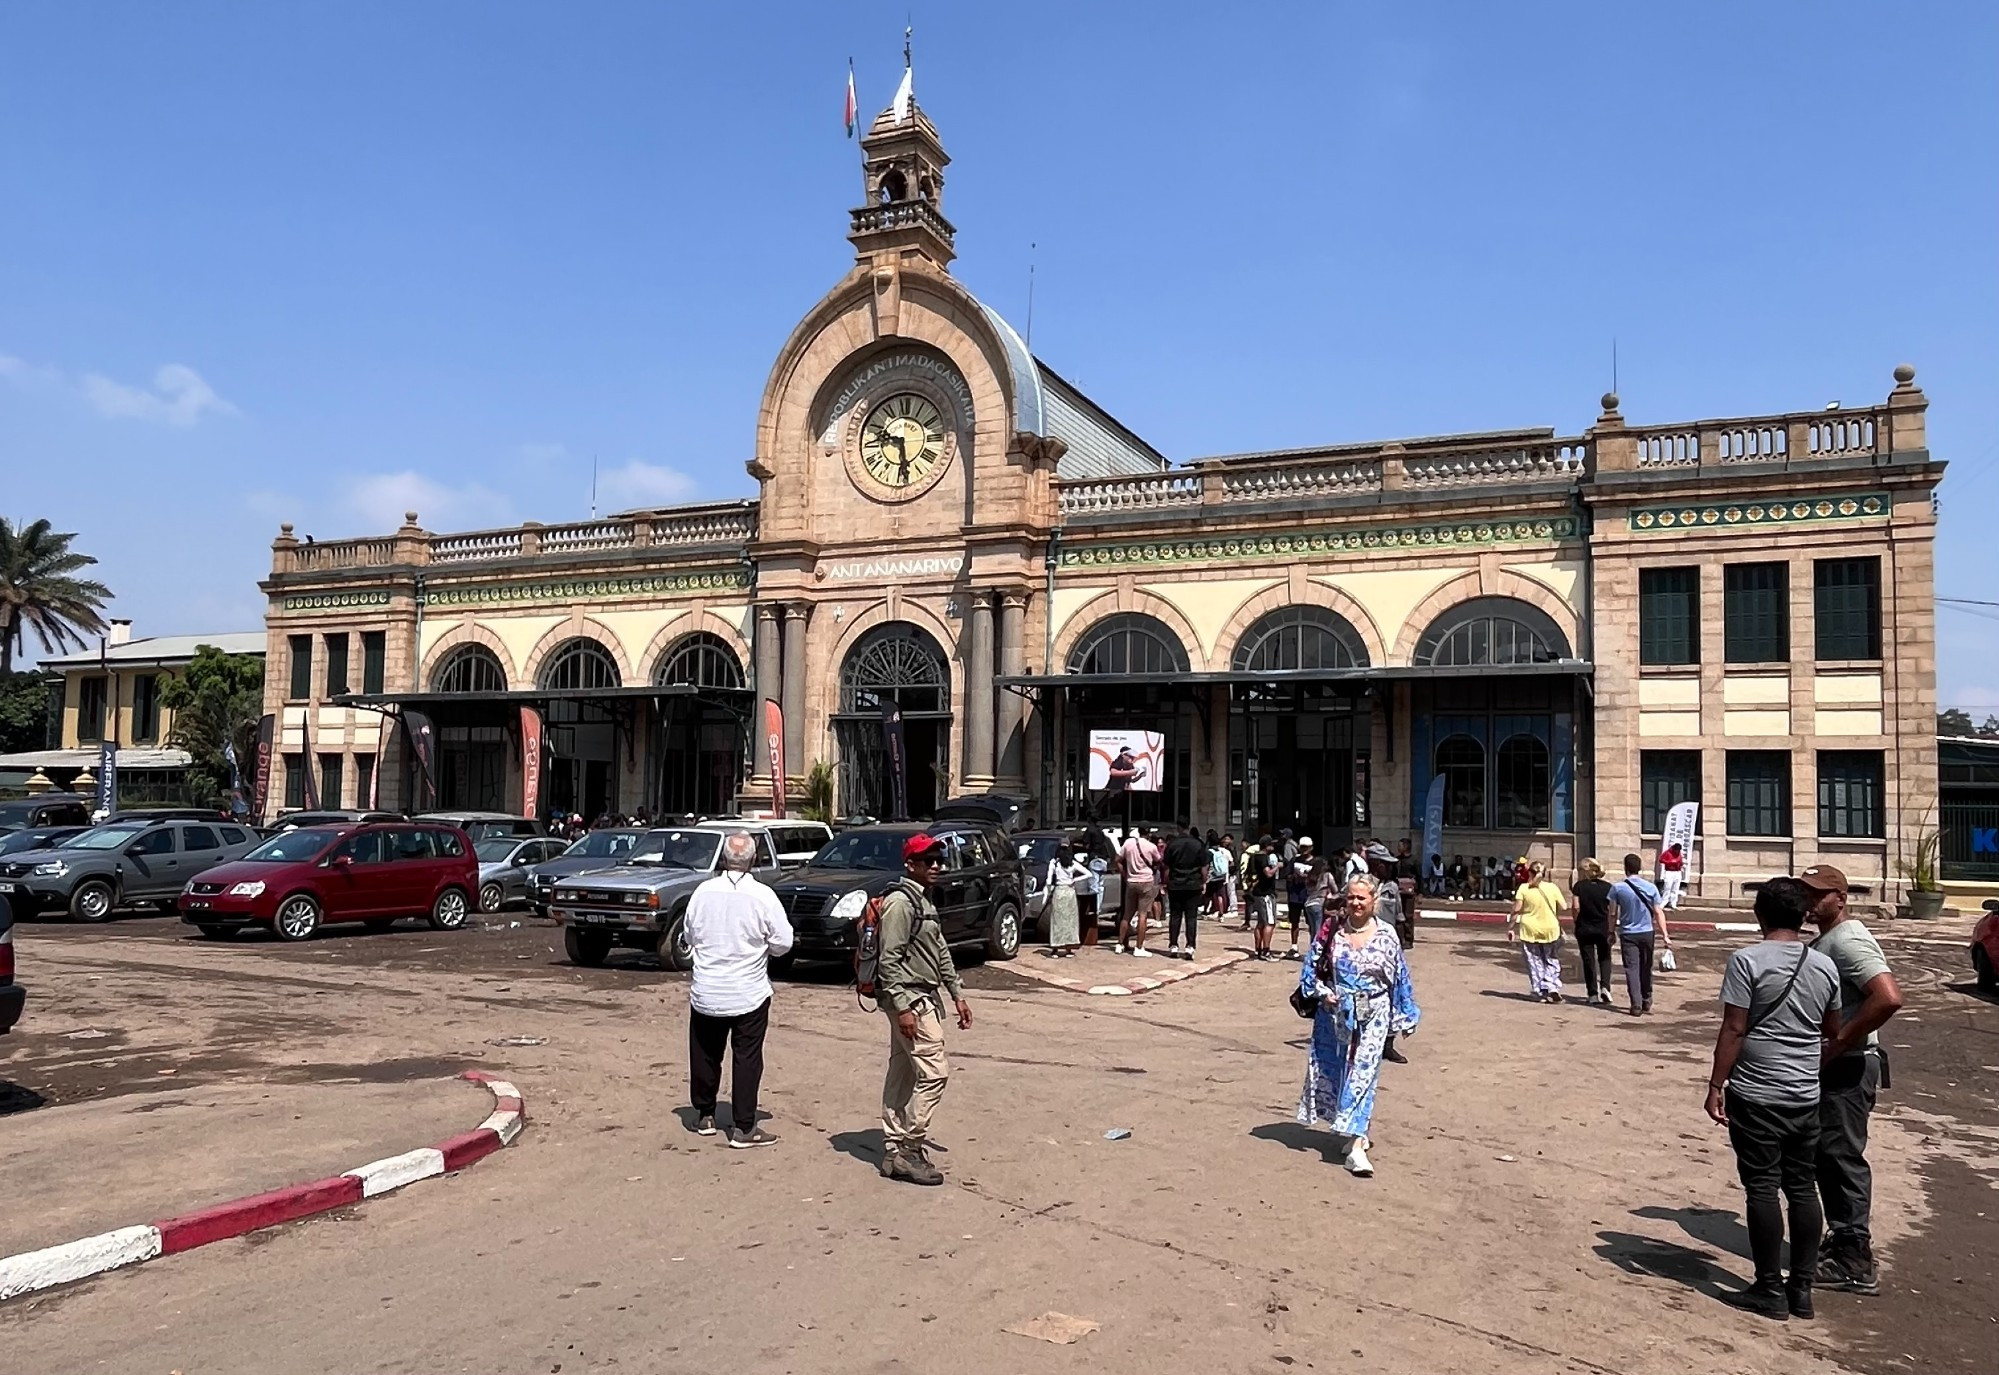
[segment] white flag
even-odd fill
[[[894,97],[892,106],[895,123],[899,124],[908,121],[913,100],[913,69],[907,65]]]

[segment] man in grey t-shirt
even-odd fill
[[[1803,943],[1800,933],[1811,903],[1811,892],[1795,878],[1779,877],[1762,884],[1754,908],[1764,940],[1731,955],[1722,982],[1723,1020],[1717,1038],[1705,1107],[1712,1120],[1727,1127],[1747,1200],[1747,1218],[1756,1276],[1753,1286],[1728,1300],[1735,1305],[1771,1318],[1813,1317],[1812,1290],[1823,1218],[1817,1191],[1816,1154],[1819,1135],[1820,1068],[1825,1046],[1839,1035],[1838,972],[1831,960]],[[1782,1268],[1784,1218],[1779,1193],[1789,1202],[1791,1272],[1787,1284]]]
[[[1801,872],[1798,879],[1812,892],[1812,919],[1821,932],[1812,947],[1832,960],[1840,977],[1841,1029],[1823,1070],[1817,1173],[1828,1231],[1818,1269],[1818,1284],[1868,1296],[1879,1292],[1878,1270],[1870,1248],[1871,1172],[1865,1157],[1870,1115],[1885,1077],[1886,1060],[1878,1044],[1878,1029],[1902,1007],[1902,995],[1879,944],[1860,920],[1847,914],[1847,877],[1833,865],[1812,865]]]

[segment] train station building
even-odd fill
[[[419,711],[437,732],[429,785],[441,806],[522,807],[522,705],[546,720],[550,755],[543,810],[679,813],[802,804],[813,764],[831,769],[837,816],[883,816],[891,806],[882,707],[899,709],[911,814],[959,793],[1024,793],[1042,824],[1084,819],[1103,807],[1086,785],[1089,731],[1140,727],[1166,736],[1162,791],[1137,797],[1137,816],[1251,835],[1288,826],[1321,842],[1418,834],[1432,778],[1444,778],[1444,856],[1534,855],[1565,869],[1581,856],[1650,852],[1673,803],[1703,803],[1692,890],[1736,902],[1761,878],[1825,859],[1885,899],[1937,807],[1932,554],[1940,463],[1925,444],[1926,397],[1903,366],[1878,405],[1665,423],[1627,419],[1614,395],[1580,434],[1534,428],[1172,460],[1031,354],[1020,334],[953,276],[944,146],[929,116],[882,114],[865,134],[862,203],[850,217],[854,264],[779,345],[752,429],[756,499],[636,511],[592,521],[445,534],[407,523],[377,537],[309,544],[282,530],[268,581],[268,704],[279,725],[271,811],[303,799],[309,773],[322,805],[408,805],[420,778],[404,726]],[[761,730],[766,699],[781,709],[782,779]]]

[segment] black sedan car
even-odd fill
[[[945,862],[931,892],[947,942],[955,948],[982,950],[989,959],[1011,960],[1019,950],[1025,901],[1024,871],[1016,847],[996,825],[968,820],[944,820],[927,823],[893,823],[857,827],[838,834],[810,862],[773,886],[795,930],[794,958],[831,960],[852,959],[858,922],[869,899],[883,892],[903,874],[902,848],[909,836],[927,832],[943,842]]]

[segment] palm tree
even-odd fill
[[[24,648],[26,629],[32,626],[45,654],[84,648],[84,635],[102,633],[106,627],[100,612],[112,593],[102,582],[71,576],[98,560],[69,549],[75,534],[54,532],[45,518],[20,527],[0,516],[0,673],[12,672],[15,653]]]

